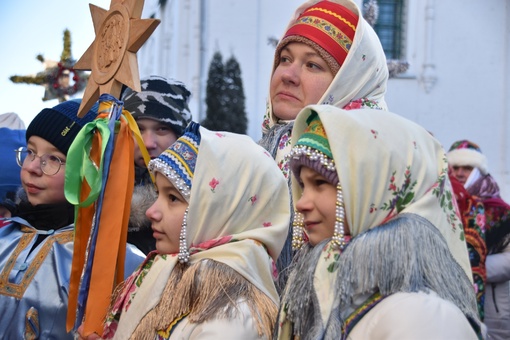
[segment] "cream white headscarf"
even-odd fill
[[[352,45],[346,58],[332,82],[317,104],[327,104],[346,109],[364,107],[370,107],[387,110],[387,106],[384,97],[387,88],[388,72],[385,55],[379,39],[374,30],[362,16],[361,12],[355,2],[351,0],[330,0],[349,9],[359,17]],[[278,165],[287,178],[289,171],[284,157],[290,150],[290,132],[274,140],[271,135],[275,133],[275,129],[282,128],[293,121],[282,121],[274,116],[270,98],[268,93],[268,100],[262,126],[263,138],[259,143],[272,153]],[[296,10],[286,30],[291,26],[303,11],[319,1],[313,0],[304,3]]]
[[[401,213],[412,213],[423,217],[434,225],[444,237],[452,254],[465,271],[467,276],[471,278],[471,272],[462,224],[457,215],[455,201],[447,172],[447,165],[445,152],[441,144],[424,128],[413,122],[390,112],[384,111],[377,113],[367,109],[349,111],[326,105],[314,105],[306,108],[300,113],[294,127],[293,145],[299,139],[307,125],[306,120],[313,111],[317,112],[328,136],[335,136],[328,139],[334,159],[343,193],[346,218],[349,224],[352,238],[377,226]],[[300,186],[293,180],[293,198],[296,203],[302,193]]]
[[[190,265],[206,258],[221,262],[234,269],[278,304],[279,298],[274,285],[274,264],[283,246],[287,233],[289,221],[289,199],[287,182],[268,153],[247,136],[224,132],[212,132],[200,126],[201,140],[198,149],[198,155],[192,181],[187,222],[187,243],[191,253],[189,261]],[[123,308],[115,338],[128,339],[144,315],[157,305],[169,277],[177,261],[177,253],[166,256],[158,255],[152,265],[128,308]]]
[[[446,156],[441,144],[426,130],[413,122],[387,111],[376,112],[366,109],[344,110],[328,105],[311,105],[301,111],[296,120],[293,131],[292,146],[296,143],[304,132],[310,115],[317,113],[326,133],[342,190],[345,215],[352,239],[343,252],[333,246],[327,239],[314,247],[305,244],[298,254],[282,298],[277,332],[280,339],[289,339],[296,335],[306,338],[338,338],[342,336],[349,316],[376,292],[384,296],[402,291],[411,292],[433,290],[441,297],[455,303],[468,317],[477,318],[475,294],[472,285],[472,277],[463,227],[457,215],[457,209],[447,171]],[[297,202],[303,193],[298,181],[292,178],[293,201]]]

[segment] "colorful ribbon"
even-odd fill
[[[99,114],[97,118],[82,129],[71,146],[67,157],[65,190],[66,198],[76,206],[75,221],[75,239],[69,291],[69,301],[67,319],[67,330],[76,329],[83,323],[83,334],[102,333],[103,323],[110,301],[110,297],[116,284],[124,279],[124,264],[126,249],[127,231],[134,180],[134,146],[133,133],[139,144],[142,139],[135,121],[127,111],[122,111],[122,103],[110,95],[104,93],[100,98]]]

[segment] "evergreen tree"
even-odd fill
[[[224,77],[224,66],[222,60],[222,56],[220,52],[216,52],[214,55],[209,68],[206,90],[206,118],[200,123],[205,127],[211,130],[224,130],[224,122],[225,118],[223,112],[226,101],[224,97],[224,90],[225,86]]]
[[[224,65],[222,61],[222,56],[220,52],[216,52],[213,57],[209,69],[206,91],[206,118],[200,123],[205,127],[211,130],[216,130],[227,131],[245,134],[247,129],[247,121],[245,109],[245,99],[241,76],[241,72],[239,64],[233,56]]]
[[[241,75],[240,65],[233,55],[225,64],[225,83],[226,81],[225,91],[227,113],[230,118],[226,124],[226,130],[237,133],[246,134],[247,126],[247,119],[245,109],[245,98]]]

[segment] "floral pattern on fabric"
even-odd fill
[[[272,274],[273,280],[277,281],[276,280],[278,279],[278,270],[276,264],[276,263],[271,257],[270,259],[272,270]]]
[[[254,195],[252,196],[247,200],[252,204],[250,205],[254,205],[255,204],[257,200],[257,196],[256,195]]]
[[[488,229],[498,228],[501,223],[509,219],[510,219],[510,209],[502,205],[501,206],[493,205],[488,205],[488,208],[486,210],[486,225]]]
[[[392,174],[389,185],[387,189],[392,192],[394,198],[389,201],[384,203],[379,209],[382,210],[389,210],[387,218],[389,218],[399,213],[407,207],[413,200],[415,196],[415,192],[413,190],[417,183],[417,181],[411,182],[411,173],[410,166],[407,166],[404,175],[404,182],[399,189],[395,181],[396,169]]]
[[[160,259],[165,260],[167,259],[167,255],[158,255],[156,251],[149,253],[146,259],[135,272],[128,277],[121,288],[120,295],[116,298],[113,306],[107,314],[102,338],[107,339],[112,339],[116,331],[121,314],[129,309],[134,298],[144,279],[156,260]]]
[[[382,110],[382,109],[377,102],[373,100],[369,100],[368,98],[361,98],[352,101],[347,104],[343,109],[347,110],[351,110],[367,108],[373,109]]]
[[[474,286],[477,298],[477,304],[480,318],[483,322],[484,316],[484,308],[486,272],[485,263],[487,253],[487,249],[485,243],[485,233],[484,229],[485,221],[485,216],[483,203],[477,197],[471,201],[468,202],[467,210],[462,212],[462,216],[468,251],[470,261],[473,275]]]
[[[443,161],[445,165],[439,176],[437,181],[432,188],[432,194],[437,197],[441,207],[446,215],[448,221],[454,231],[457,229],[458,223],[457,215],[454,207],[452,191],[450,190],[445,190],[445,188],[447,177],[447,172],[446,165],[447,163],[445,154]],[[464,231],[461,231],[459,235],[461,241],[465,241],[465,236]]]
[[[238,241],[238,240],[229,235],[230,236],[226,236],[207,241],[201,243],[197,245],[191,245],[190,250],[190,254],[194,254],[203,251],[222,245],[232,242],[234,242]]]
[[[463,225],[468,251],[469,259],[472,271],[474,289],[476,294],[478,314],[482,322],[484,319],[484,311],[486,272],[485,264],[487,255],[487,249],[485,237],[485,209],[482,200],[478,197],[470,194],[458,180],[450,174],[449,177],[452,184],[453,190]]]
[[[327,272],[331,274],[335,272],[338,268],[340,256],[340,253],[333,244],[334,243],[330,242],[324,247],[324,251],[325,255],[323,258],[325,261],[327,265]]]
[[[332,39],[339,45],[347,52],[350,50],[352,44],[352,40],[341,30],[330,22],[316,16],[304,16],[298,20],[300,23],[314,27],[321,31]],[[351,27],[355,27],[353,25],[349,23]]]
[[[286,148],[290,143],[290,133],[286,134],[284,134],[281,139],[280,139],[278,148],[281,150]]]
[[[483,199],[485,211],[486,223],[486,242],[488,254],[497,254],[503,252],[510,241],[510,228],[509,224],[504,222],[510,219],[510,209],[506,203],[500,198]]]
[[[270,108],[269,101],[266,101],[266,105],[265,112],[263,119],[262,126],[262,130],[263,132],[267,132],[271,127],[272,125],[271,121]]]
[[[286,158],[280,160],[277,164],[279,168],[283,174],[286,179],[288,179],[290,175],[290,167]]]
[[[334,103],[335,102],[335,98],[332,94],[328,94],[326,99],[322,101],[322,104],[326,105],[330,105]]]
[[[214,193],[216,188],[218,184],[220,184],[219,180],[217,180],[217,179],[213,177],[209,183],[210,188],[213,193]]]

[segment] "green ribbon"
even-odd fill
[[[102,189],[103,165],[103,157],[110,135],[110,131],[107,118],[100,118],[86,124],[80,131],[74,140],[70,147],[66,161],[65,184],[64,190],[66,199],[72,204],[79,207],[86,207],[93,203],[98,197]],[[100,162],[99,166],[94,163],[90,156],[94,136],[97,129],[102,137]],[[80,202],[80,197],[82,184],[84,177],[91,189],[87,198]]]

